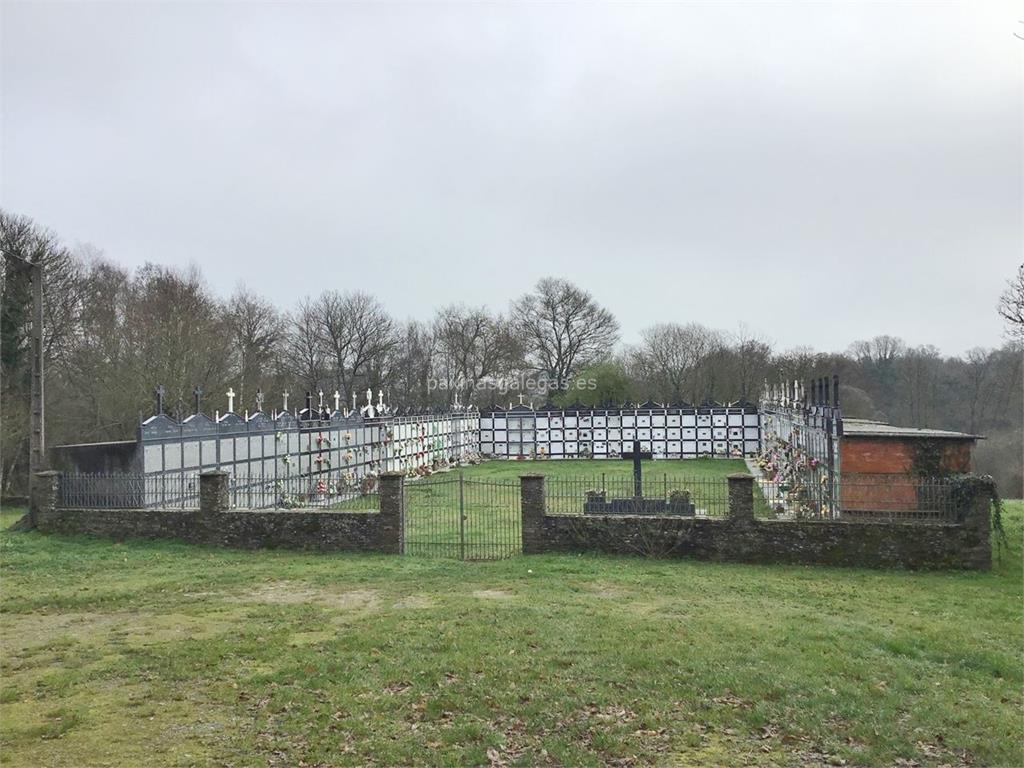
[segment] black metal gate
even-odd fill
[[[451,472],[407,481],[405,487],[403,531],[403,553],[412,555],[458,558],[464,560],[490,560],[510,557],[522,553],[520,485],[519,480],[495,480],[467,477],[462,473]]]

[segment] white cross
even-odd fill
[[[282,392],[283,400],[283,406],[282,410],[287,412],[288,408],[288,399],[290,394],[287,389]]]
[[[378,394],[378,410],[382,409],[383,403],[383,391],[379,389]]]
[[[341,397],[340,393],[337,389],[333,394],[334,402],[334,408],[335,412],[339,411],[340,407],[340,397]]]
[[[357,396],[355,392],[352,393],[353,411],[355,411],[357,407]]]
[[[323,406],[323,403],[324,393],[322,389],[318,391],[319,400],[318,404],[318,408],[322,410]]]
[[[234,398],[236,394],[233,390],[233,388],[229,387],[228,391],[225,393],[228,398],[228,413],[234,412]]]
[[[520,406],[521,405],[522,405],[524,400],[524,396],[521,392],[518,396]]]

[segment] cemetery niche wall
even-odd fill
[[[686,404],[664,405],[648,401],[639,405],[629,404],[594,408],[578,405],[562,408],[548,404],[537,409],[521,403],[507,408],[493,406],[480,413],[480,451],[485,456],[504,459],[618,458],[632,450],[633,441],[640,442],[640,450],[656,459],[681,459],[707,457],[738,458],[758,455],[761,449],[761,422],[758,407],[751,403],[706,403],[700,406]]]
[[[264,414],[260,395],[255,412],[234,413],[234,392],[228,391],[228,412],[210,417],[201,411],[197,395],[196,412],[180,421],[163,412],[162,393],[158,387],[155,414],[140,423],[136,442],[117,443],[117,471],[137,473],[149,477],[174,475],[192,476],[211,469],[224,470],[236,478],[261,483],[296,477],[321,479],[332,487],[357,489],[384,472],[403,472],[410,476],[478,458],[479,416],[475,411],[459,406],[444,412],[421,412],[391,408],[383,403],[383,392],[375,405],[367,392],[367,405],[349,410],[340,408],[340,396],[335,392],[333,409],[324,405],[322,392],[317,403],[307,394],[305,409],[288,411],[286,394],[282,410]],[[61,445],[52,450],[52,464],[60,470],[86,472],[112,464],[104,457],[114,444]]]

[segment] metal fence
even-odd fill
[[[125,473],[102,474],[64,473],[59,479],[57,505],[64,508],[110,509],[199,509],[199,473],[159,474]],[[355,511],[379,511],[379,501],[375,478],[364,479],[356,486],[325,474],[311,475],[295,475],[274,479],[255,477],[233,476],[229,477],[229,498],[232,507],[243,509],[279,509],[318,508]]]
[[[755,486],[755,509],[761,506],[770,518],[789,519],[864,521],[929,522],[955,522],[961,519],[962,511],[951,481],[943,478],[923,478],[885,475],[865,476],[839,478],[835,503],[831,505],[825,477],[818,483],[793,480],[759,480]]]
[[[405,482],[403,534],[405,554],[456,558],[464,560],[487,560],[507,558],[522,553],[520,483],[518,479],[498,480],[465,477],[462,472],[451,472]]]
[[[678,514],[701,517],[724,517],[728,515],[728,481],[723,477],[676,477],[665,474],[646,473],[642,478],[639,498],[633,476],[609,475],[570,477],[548,477],[545,482],[545,501],[547,514],[564,515],[592,514]]]
[[[199,477],[197,473],[183,474],[149,475],[138,473],[64,473],[59,477],[57,507],[95,509],[132,509],[151,508],[174,509],[197,509],[199,505]]]
[[[354,484],[337,477],[322,473],[311,475],[294,475],[276,478],[231,476],[229,480],[229,498],[232,507],[243,509],[281,509],[316,508],[343,511],[379,511],[379,498],[376,478],[368,477]]]

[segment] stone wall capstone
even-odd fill
[[[523,554],[531,554],[545,551],[545,545],[543,540],[544,530],[545,500],[545,476],[536,474],[520,476],[521,487],[522,541]]]
[[[403,554],[404,498],[404,475],[400,473],[384,473],[379,480],[380,516],[380,551],[389,554]]]
[[[202,473],[199,477],[199,507],[201,512],[212,513],[226,511],[230,509],[229,476],[227,472],[214,470]]]

